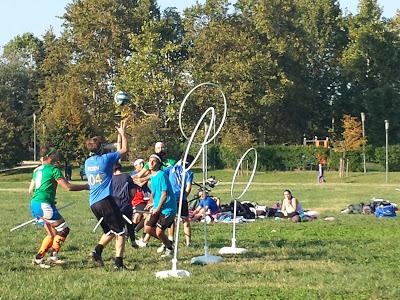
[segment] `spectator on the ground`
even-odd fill
[[[280,210],[275,213],[275,217],[284,218],[289,218],[294,222],[299,222],[301,221],[301,217],[304,215],[304,211],[299,201],[294,197],[293,196],[290,190],[285,190],[283,196],[284,194],[284,197]]]
[[[201,190],[199,192],[200,199],[199,206],[193,211],[193,215],[192,219],[196,220],[200,220],[204,215],[214,215],[218,213],[220,209],[220,201],[218,197],[210,196],[208,196],[206,192]]]

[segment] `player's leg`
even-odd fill
[[[43,265],[43,259],[47,252],[50,248],[53,242],[53,238],[55,237],[56,233],[52,227],[49,221],[52,217],[53,213],[50,205],[45,203],[35,202],[31,202],[31,208],[32,216],[37,218],[37,223],[43,226],[47,234],[43,240],[39,249],[32,262],[36,265]]]
[[[187,201],[183,201],[182,204],[181,214],[181,218],[183,222],[183,226],[185,238],[186,247],[191,245],[191,226],[189,216],[189,206]]]
[[[173,250],[172,246],[173,247],[172,243],[165,234],[165,229],[169,228],[174,222],[175,218],[175,215],[167,216],[160,214],[160,216],[158,220],[156,230],[156,234],[157,238],[161,240],[165,246],[165,251],[162,257],[164,257],[172,255]]]

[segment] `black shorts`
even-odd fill
[[[104,233],[106,234],[110,232],[114,233],[118,235],[124,233],[124,224],[121,212],[120,211],[112,196],[109,196],[95,203],[90,207],[92,211],[98,220],[103,219],[100,225],[102,228]]]
[[[187,219],[189,216],[188,202],[185,200],[183,200],[182,203],[181,214],[181,218],[183,219]],[[179,201],[177,204],[178,208],[179,206]]]
[[[158,227],[164,230],[167,228],[172,227],[170,226],[174,223],[175,217],[175,215],[167,216],[161,213],[160,214],[154,215],[153,214],[151,215],[149,220],[146,223],[147,226],[154,227]]]
[[[142,211],[145,210],[147,203],[140,203],[140,204],[134,207],[134,210]]]

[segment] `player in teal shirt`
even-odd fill
[[[174,195],[168,176],[164,171],[160,170],[161,164],[162,162],[160,157],[156,154],[152,154],[149,159],[149,168],[151,172],[151,180],[150,187],[153,197],[153,206],[152,213],[149,220],[145,224],[144,231],[154,237],[162,241],[165,247],[165,252],[162,256],[164,257],[172,255],[172,243],[165,234],[165,229],[170,227],[174,222],[177,209],[176,201]]]

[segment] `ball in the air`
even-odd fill
[[[120,91],[116,93],[114,97],[115,104],[119,106],[127,104],[130,100],[130,99],[129,95],[125,92],[124,91]]]

